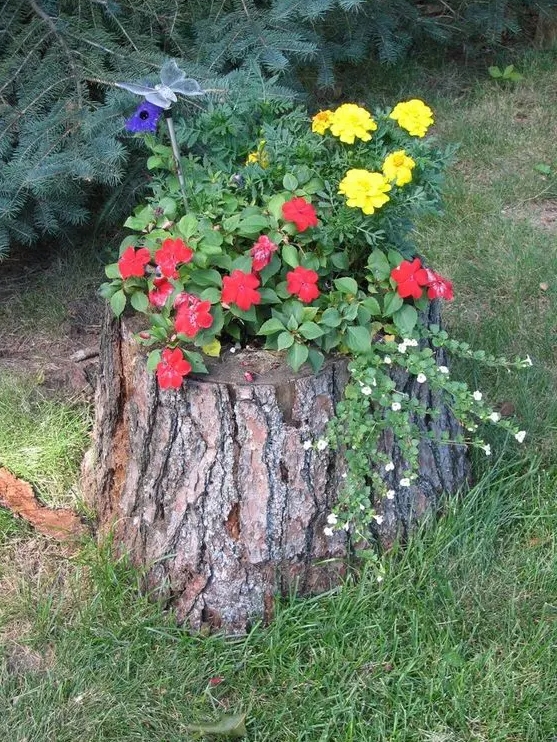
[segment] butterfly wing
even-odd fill
[[[146,97],[150,93],[154,92],[154,88],[141,85],[127,83],[115,83],[116,87],[126,90],[129,92]],[[149,102],[154,102],[153,100]]]
[[[173,89],[175,85],[183,80],[185,76],[184,72],[179,68],[174,60],[168,60],[163,65],[161,69],[160,76],[162,84]]]
[[[176,92],[186,96],[196,96],[203,95],[205,91],[204,91],[196,80],[190,78],[186,78],[177,83],[172,85],[172,89]]]

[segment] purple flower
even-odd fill
[[[134,133],[147,132],[156,132],[158,121],[164,110],[163,108],[144,100],[137,108],[133,115],[124,123],[127,130]]]

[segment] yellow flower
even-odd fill
[[[258,164],[264,169],[268,167],[269,163],[269,158],[267,153],[264,148],[266,140],[260,140],[257,150],[248,154],[246,161],[246,165],[253,164]]]
[[[389,117],[397,121],[400,126],[408,131],[413,136],[424,137],[430,125],[434,123],[433,114],[432,110],[419,99],[413,99],[408,101],[398,103],[393,110]]]
[[[319,111],[312,119],[312,131],[317,134],[322,135],[330,128],[333,112],[330,110],[325,110],[323,111]]]
[[[390,181],[394,181],[396,186],[402,186],[412,181],[412,170],[416,164],[412,158],[406,155],[405,150],[400,150],[392,153],[387,156],[383,164],[382,171],[386,178]]]
[[[370,215],[376,210],[390,200],[386,193],[391,190],[391,186],[383,174],[362,169],[350,169],[340,183],[338,192],[346,196],[348,206],[352,208],[360,208],[365,214]]]
[[[330,127],[332,134],[337,137],[343,142],[349,144],[353,144],[356,137],[366,142],[372,138],[369,132],[377,129],[377,125],[371,116],[365,109],[354,104],[347,103],[340,106],[332,113]]]

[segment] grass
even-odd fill
[[[38,592],[35,603],[22,603],[19,621],[35,628],[26,640],[36,653],[50,651],[52,666],[46,671],[4,674],[0,694],[7,708],[0,718],[0,738],[12,739],[15,729],[22,740],[185,742],[193,738],[186,725],[213,718],[222,712],[247,712],[250,740],[420,741],[523,740],[546,742],[556,730],[554,651],[557,640],[557,572],[555,568],[557,509],[555,504],[556,470],[540,474],[537,463],[519,460],[492,471],[462,503],[452,502],[439,526],[417,535],[407,549],[387,556],[385,581],[377,584],[372,573],[336,592],[309,601],[286,600],[270,628],[257,627],[244,639],[191,636],[173,626],[171,617],[138,595],[136,578],[123,562],[115,564],[102,555],[86,560],[93,572],[84,582],[77,566],[63,591],[51,585]],[[224,682],[213,689],[208,682],[213,676],[224,676]],[[73,606],[67,607],[67,594],[74,592]]]
[[[495,402],[511,402],[530,442],[520,449],[513,441],[497,441],[500,458],[484,459],[476,469],[479,481],[463,500],[451,500],[437,526],[424,527],[406,548],[384,555],[385,578],[379,583],[371,566],[360,580],[351,579],[337,591],[308,601],[284,600],[271,627],[257,627],[245,638],[192,636],[173,625],[172,616],[139,594],[140,577],[122,561],[115,562],[91,545],[71,558],[33,536],[0,509],[0,656],[0,738],[22,742],[187,742],[196,738],[186,725],[245,710],[250,741],[365,742],[550,742],[557,733],[555,654],[557,643],[557,502],[555,364],[557,236],[541,223],[538,210],[557,197],[557,180],[534,169],[539,162],[557,171],[557,139],[551,112],[557,105],[555,54],[540,54],[522,59],[523,82],[504,88],[486,76],[479,84],[453,67],[440,85],[433,74],[406,69],[391,83],[399,97],[421,95],[435,106],[439,137],[463,143],[448,182],[445,216],[416,226],[421,251],[454,281],[457,299],[445,312],[452,334],[495,353],[533,357],[534,368],[511,376],[458,364],[461,372]],[[35,482],[46,472],[69,474],[62,484],[44,483],[45,493],[70,487],[86,429],[83,411],[41,399],[33,389],[6,386],[0,386],[0,456],[19,456],[22,468],[30,463],[17,451],[25,437],[52,453],[25,476]],[[224,682],[214,687],[208,681],[222,675]]]
[[[53,507],[64,506],[76,506],[78,499],[76,484],[84,448],[87,442],[90,423],[90,412],[86,404],[45,397],[35,378],[25,375],[6,374],[0,372],[0,465],[6,467],[15,475],[31,483],[44,503]]]

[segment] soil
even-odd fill
[[[503,213],[508,217],[516,221],[528,221],[538,228],[546,232],[553,234],[557,234],[557,199],[549,199],[541,201],[533,201],[504,209]]]

